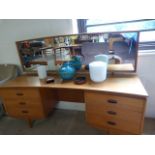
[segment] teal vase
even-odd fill
[[[75,68],[74,68],[70,62],[64,62],[66,63],[62,63],[64,64],[60,67],[59,72],[60,77],[64,80],[72,80],[76,72]]]
[[[73,56],[71,62],[70,60],[71,65],[75,68],[76,71],[81,69],[82,65],[81,58],[81,56]]]

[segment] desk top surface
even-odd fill
[[[22,76],[18,77],[14,80],[9,81],[6,83],[0,86],[0,88],[6,88],[23,87],[30,88],[34,87],[39,88],[51,88],[68,89],[87,90],[98,91],[114,93],[119,93],[123,94],[134,95],[138,96],[147,97],[148,95],[139,78],[135,75],[129,76],[111,76],[109,77],[104,81],[100,83],[95,83],[90,80],[88,76],[87,78],[87,82],[85,84],[79,85],[73,83],[75,82],[71,81],[63,82],[60,78],[56,77],[55,76],[55,81],[54,83],[50,83],[48,84],[43,81],[39,80],[38,76]]]

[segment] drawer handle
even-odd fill
[[[116,124],[116,123],[111,121],[107,121],[108,124],[111,125],[115,126]]]
[[[27,103],[25,102],[19,102],[20,105],[25,105]]]
[[[107,111],[108,114],[113,115],[117,115],[117,113],[113,111]]]
[[[22,113],[26,113],[24,114],[30,113],[26,110],[22,110]]]
[[[111,99],[110,100],[109,98],[108,103],[117,104],[117,100]]]
[[[21,93],[16,93],[17,96],[23,96],[25,94]]]

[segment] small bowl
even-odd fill
[[[86,77],[84,76],[78,76],[80,77],[76,77],[74,80],[74,83],[77,84],[82,84],[86,83]]]

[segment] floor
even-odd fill
[[[55,110],[53,114],[52,114],[47,118],[43,120],[39,120],[34,122],[33,128],[29,128],[27,123],[25,121],[5,116],[1,118],[0,119],[0,135],[102,135],[106,134],[102,131],[93,128],[85,122],[85,117],[84,112],[80,111],[66,110]],[[145,121],[144,131],[143,135],[151,135],[155,134],[155,119],[146,118]]]

